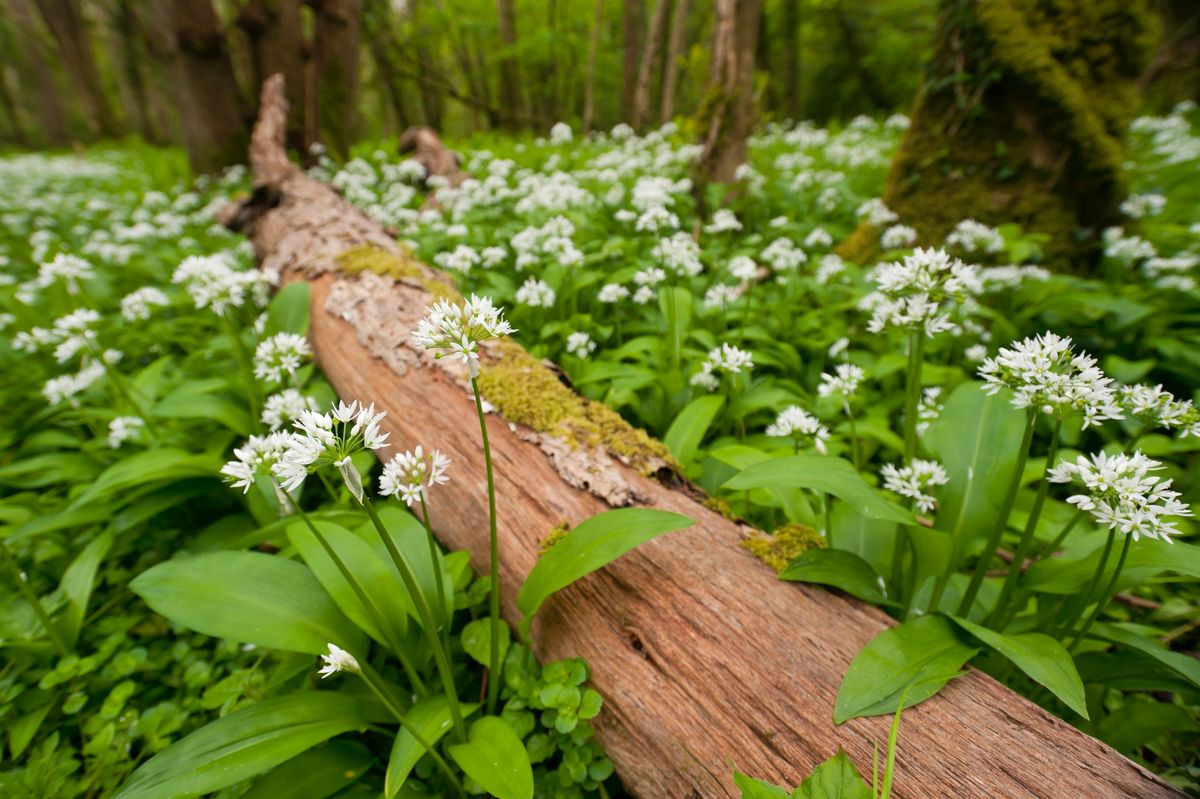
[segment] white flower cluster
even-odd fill
[[[259,477],[278,479],[278,465],[291,444],[294,434],[287,432],[274,432],[264,436],[252,435],[239,447],[234,449],[234,459],[225,464],[220,471],[230,482],[232,487],[243,489],[243,493],[247,493]]]
[[[48,288],[56,282],[62,282],[70,295],[78,294],[80,282],[92,279],[95,273],[90,263],[77,256],[60,252],[51,261],[40,264],[37,278],[28,287],[34,290],[42,290]]]
[[[718,372],[724,372],[728,374],[738,374],[744,370],[749,371],[753,365],[753,361],[751,353],[727,343],[722,343],[710,351],[706,360],[702,363],[700,371],[693,375],[690,381],[692,385],[703,388],[708,391],[715,391],[719,386]]]
[[[436,253],[433,258],[435,264],[444,270],[466,274],[470,272],[473,268],[481,263],[481,255],[468,245],[461,244],[456,246],[453,250],[443,251]]]
[[[974,253],[995,254],[1003,251],[1005,244],[1003,237],[996,229],[972,219],[961,220],[953,231],[946,238],[946,246],[950,248],[957,248],[967,253]]]
[[[47,381],[43,388],[43,394],[51,405],[57,405],[68,401],[74,404],[74,398],[97,382],[105,373],[105,365],[98,360],[88,360],[78,373],[56,377]]]
[[[1126,235],[1121,227],[1110,227],[1105,229],[1102,236],[1104,243],[1104,255],[1126,266],[1132,266],[1141,261],[1155,257],[1159,254],[1153,244],[1135,235]]]
[[[231,267],[227,258],[219,256],[188,256],[172,274],[172,282],[184,285],[198,309],[210,308],[217,316],[224,316],[232,308],[241,308],[246,304],[247,293],[256,306],[266,306],[270,283],[266,275],[257,270],[237,271]]]
[[[532,307],[542,307],[549,308],[553,306],[556,298],[556,294],[546,281],[532,277],[526,279],[522,286],[517,289],[515,296],[518,303]]]
[[[436,357],[442,357],[447,354],[466,363],[471,378],[478,377],[479,370],[478,344],[483,341],[511,334],[515,331],[503,317],[501,309],[495,308],[490,298],[473,295],[469,300],[460,305],[443,300],[430,307],[427,316],[421,320],[412,337],[415,342],[426,349],[438,351]]]
[[[689,278],[699,275],[703,270],[703,266],[700,260],[700,251],[698,246],[691,236],[685,233],[679,232],[668,238],[660,240],[653,248],[652,255],[667,271],[678,277]]]
[[[421,446],[417,446],[415,450],[407,451],[397,455],[385,465],[379,481],[379,491],[382,496],[397,496],[409,506],[414,506],[427,496],[430,487],[448,482],[446,471],[451,461],[441,452],[433,449],[427,458]]]
[[[861,367],[847,363],[837,364],[834,374],[822,373],[818,387],[818,395],[824,397],[839,397],[847,401],[855,395],[861,383],[865,378],[865,372]]]
[[[622,301],[630,297],[630,292],[628,288],[618,283],[608,283],[603,285],[597,294],[597,298],[601,303],[614,304]]]
[[[816,227],[807,235],[803,241],[804,247],[811,249],[825,249],[833,244],[833,236],[821,227]]]
[[[1110,529],[1132,536],[1135,542],[1142,537],[1156,538],[1172,544],[1171,536],[1178,533],[1175,522],[1165,521],[1166,517],[1192,516],[1192,508],[1178,500],[1179,492],[1170,490],[1172,480],[1149,474],[1163,466],[1141,453],[1108,455],[1102,452],[1088,457],[1082,455],[1073,463],[1065,461],[1052,467],[1047,478],[1054,483],[1079,483],[1086,489],[1086,493],[1070,496],[1067,501]]]
[[[1043,267],[1032,265],[1005,265],[984,268],[979,272],[984,292],[989,293],[1014,289],[1027,282],[1043,282],[1050,279],[1051,273]]]
[[[565,347],[567,352],[581,359],[587,359],[598,347],[587,332],[577,331],[570,334],[567,339]]]
[[[944,409],[944,404],[940,401],[943,390],[941,386],[924,387],[918,407],[918,420],[916,426],[917,433],[923,436],[933,422],[937,421]]]
[[[751,283],[756,280],[758,273],[758,265],[749,257],[742,255],[731,259],[728,265],[729,272],[736,279],[745,283]]]
[[[574,225],[564,216],[556,216],[541,226],[531,226],[520,231],[513,236],[510,243],[516,255],[516,267],[518,271],[536,265],[544,258],[548,258],[566,267],[571,268],[581,265],[584,259],[583,253],[576,247],[572,240],[575,230]]]
[[[767,427],[766,435],[773,437],[794,437],[798,447],[802,444],[812,446],[823,455],[827,452],[826,443],[830,437],[830,431],[814,416],[797,406],[793,405],[788,407],[778,415],[774,423]]]
[[[566,123],[561,121],[554,124],[551,128],[549,136],[550,142],[555,145],[563,145],[572,141],[573,135],[571,127]]]
[[[255,351],[254,374],[258,379],[272,383],[283,383],[291,380],[303,362],[311,356],[311,350],[305,337],[290,333],[279,333],[260,342]]]
[[[110,420],[107,441],[108,446],[113,449],[119,449],[124,442],[136,440],[139,436],[145,424],[144,420],[137,416],[120,416]]]
[[[890,464],[883,466],[880,472],[884,482],[884,488],[902,496],[910,498],[922,512],[929,513],[937,507],[937,500],[928,490],[934,487],[944,485],[948,482],[948,476],[943,466],[936,461],[919,459],[914,459],[910,464],[900,467]]]
[[[316,400],[301,393],[298,389],[290,388],[271,395],[265,401],[261,417],[261,421],[273,431],[278,430],[298,418],[303,411],[317,411],[317,405]]]
[[[1084,427],[1095,425],[1107,420],[1124,418],[1111,381],[1096,365],[1096,360],[1085,353],[1075,354],[1071,339],[1049,332],[1014,343],[1011,348],[1001,348],[997,356],[985,360],[978,374],[986,383],[984,390],[993,395],[1006,386],[1014,391],[1013,406],[1020,408],[1032,407],[1061,418],[1077,413],[1084,415]]]
[[[1124,412],[1149,427],[1170,429],[1181,428],[1184,436],[1190,435],[1200,437],[1200,410],[1196,409],[1192,401],[1177,399],[1160,385],[1152,386],[1139,384],[1118,387],[1118,401]]]
[[[355,497],[361,502],[363,495],[361,476],[351,461],[353,455],[364,450],[376,450],[386,446],[389,434],[380,431],[380,422],[387,413],[375,411],[374,405],[360,406],[358,402],[349,403],[340,402],[329,413],[321,414],[314,411],[303,411],[293,425],[300,432],[292,434],[285,450],[273,467],[273,472],[280,480],[285,491],[292,492],[302,485],[308,474],[325,465],[331,465],[338,469],[345,483]]]
[[[742,230],[743,226],[733,211],[726,209],[719,209],[713,215],[709,224],[705,226],[705,232],[712,234],[718,234],[726,232],[734,232]]]
[[[893,224],[899,219],[898,215],[887,207],[881,198],[874,198],[863,203],[856,209],[855,214],[858,218],[865,221],[873,227],[880,228]]]
[[[794,272],[804,263],[808,260],[807,254],[792,241],[784,236],[776,239],[761,252],[761,259],[769,264],[774,271],[778,273]]]
[[[926,336],[931,337],[957,327],[950,319],[951,302],[956,299],[960,304],[980,293],[981,285],[977,268],[950,256],[943,250],[918,248],[901,261],[882,264],[875,269],[873,279],[879,290],[864,298],[859,307],[873,311],[867,327],[870,332],[879,333],[890,326],[909,331],[924,331]]]
[[[360,665],[353,655],[332,643],[328,643],[328,653],[320,656],[325,665],[318,672],[323,679],[342,671],[353,673],[358,673],[361,669]]]
[[[725,309],[742,295],[742,286],[734,286],[718,283],[706,290],[703,302],[706,308]]]
[[[917,241],[917,232],[914,228],[904,225],[892,225],[884,230],[880,237],[880,245],[883,250],[903,249],[911,246]]]
[[[1121,213],[1132,219],[1140,219],[1148,217],[1154,217],[1160,215],[1166,206],[1166,198],[1160,194],[1143,193],[1129,195],[1119,206]]]
[[[154,307],[164,307],[169,305],[169,299],[164,292],[154,286],[145,286],[134,291],[123,297],[121,301],[121,313],[124,319],[130,322],[149,319]]]

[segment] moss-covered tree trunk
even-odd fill
[[[911,124],[895,156],[884,194],[885,203],[918,231],[923,244],[939,244],[958,222],[969,217],[993,225],[1011,221],[1049,237],[1043,248],[1050,264],[1083,268],[1093,257],[1100,229],[1119,220],[1117,207],[1125,191],[1123,137],[1140,99],[1135,83],[1156,41],[1157,25],[1148,0],[942,0],[932,63],[911,115]],[[865,227],[856,232],[843,251],[849,256],[863,261],[872,255],[879,232]]]

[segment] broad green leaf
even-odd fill
[[[1138,651],[1152,658],[1192,683],[1196,688],[1200,688],[1200,661],[1182,652],[1174,652],[1164,647],[1160,643],[1145,636],[1116,624],[1101,623],[1093,626],[1089,633],[1089,637],[1109,642]]]
[[[363,635],[342,613],[309,568],[282,557],[250,552],[221,552],[174,559],[158,565],[141,574],[129,585],[152,609],[176,623],[208,635],[269,648],[313,654],[325,653],[329,642],[351,651],[361,648]]]
[[[308,283],[302,280],[287,284],[279,290],[268,305],[264,336],[269,336],[285,332],[304,336],[308,330],[310,315],[311,289]]]
[[[0,485],[16,488],[27,489],[40,488],[59,483],[87,483],[99,472],[99,464],[91,456],[70,452],[52,452],[19,459],[0,467]]]
[[[112,506],[102,503],[38,515],[20,524],[6,539],[10,544],[31,537],[70,528],[83,528],[112,518],[114,511]]]
[[[265,700],[221,718],[190,734],[143,764],[119,789],[113,799],[186,799],[212,792],[254,776],[282,763],[334,736],[368,726],[356,699],[340,693],[303,691]]]
[[[881,580],[871,565],[857,555],[843,550],[815,549],[803,553],[784,568],[779,577],[784,580],[819,584],[834,587],[866,602],[877,605],[890,604],[884,593]]]
[[[77,508],[134,487],[142,488],[146,486],[190,477],[207,476],[217,479],[222,462],[214,455],[198,455],[172,448],[148,450],[126,457],[106,469],[92,485],[75,500],[72,507]]]
[[[53,709],[58,705],[58,701],[51,701],[46,704],[24,715],[6,722],[10,754],[14,760],[20,756],[28,746],[48,714]]]
[[[952,617],[953,621],[984,644],[1008,659],[1033,680],[1048,689],[1069,707],[1084,718],[1089,718],[1083,684],[1072,657],[1061,643],[1042,633],[1003,634],[962,618]]]
[[[1186,708],[1178,705],[1135,696],[1126,697],[1121,705],[1101,721],[1097,729],[1097,736],[1114,748],[1128,756],[1135,756],[1140,748],[1171,732],[1200,732],[1200,723],[1195,720]]]
[[[468,736],[468,742],[448,747],[449,754],[468,776],[487,792],[500,799],[532,799],[534,790],[533,776],[529,757],[520,738],[504,720],[494,716],[486,716],[472,723]]]
[[[900,702],[903,696],[903,708],[914,706],[937,693],[945,684],[958,675],[961,668],[978,650],[963,643],[950,622],[941,616],[928,615],[915,618],[878,634],[854,658],[843,680],[835,702],[834,721],[838,724],[856,717],[892,714],[901,708]]]
[[[791,799],[872,799],[873,793],[844,751],[839,749],[835,756],[817,766],[812,772],[791,795]]]
[[[740,791],[741,799],[788,799],[790,793],[787,789],[747,775],[735,769],[733,774],[735,785]]]
[[[432,611],[443,625],[449,622],[441,613],[443,607],[453,613],[453,582],[446,571],[439,547],[437,551],[437,564],[432,563],[427,531],[422,524],[412,515],[393,503],[379,508],[378,513],[397,549],[404,555],[413,571],[417,583]],[[368,522],[353,532],[368,542],[399,584],[404,585],[399,572],[373,524]],[[442,569],[443,583],[443,601],[437,599],[435,569]],[[418,621],[415,606],[410,604],[412,617]]]
[[[489,618],[478,618],[465,625],[461,634],[461,640],[464,651],[472,658],[482,665],[488,666],[490,661],[491,625]],[[502,664],[509,645],[511,634],[507,624],[502,622],[499,626],[500,642],[499,658]]]
[[[67,568],[60,582],[60,588],[66,598],[66,606],[59,624],[68,645],[73,648],[78,638],[95,581],[97,571],[113,542],[113,532],[107,531],[88,543]]]
[[[452,719],[448,700],[444,694],[424,698],[412,706],[405,715],[405,720],[420,733],[427,743],[436,747],[437,743],[452,727]],[[398,731],[394,740],[385,780],[385,794],[388,799],[396,795],[407,779],[412,769],[427,752],[409,731],[402,726]],[[475,711],[478,705],[460,703],[461,712],[464,717]]]
[[[376,641],[389,648],[401,645],[407,633],[407,620],[414,612],[405,587],[367,542],[348,530],[333,523],[314,520],[313,524],[358,585],[366,601],[366,606],[331,556],[306,524],[298,522],[288,526],[288,537],[321,584],[345,614]]]
[[[256,781],[251,789],[242,795],[241,799],[327,799],[360,779],[374,760],[374,755],[362,744],[351,740],[339,739],[302,753],[274,769]]]
[[[871,518],[903,524],[915,524],[915,518],[910,511],[885,499],[880,493],[866,483],[850,463],[840,458],[818,455],[797,455],[765,461],[751,466],[725,483],[724,488],[731,490],[743,490],[755,488],[804,488],[830,494],[848,503],[858,514]]]
[[[643,508],[623,508],[599,513],[569,532],[540,557],[523,584],[518,597],[518,606],[525,616],[522,626],[526,631],[535,613],[550,595],[608,564],[640,545],[662,534],[692,526],[693,520],[678,514]]]
[[[200,420],[216,422],[241,435],[247,435],[253,431],[253,420],[245,407],[245,400],[239,400],[222,393],[199,393],[192,391],[176,391],[159,402],[149,411],[153,416],[165,419]],[[221,381],[221,388],[225,388],[225,381]]]
[[[1153,539],[1143,539],[1133,544],[1114,590],[1118,591],[1163,573],[1172,572],[1195,579],[1200,579],[1200,546],[1183,543],[1168,543]],[[1022,584],[1039,592],[1059,594],[1071,594],[1081,592],[1091,581],[1097,570],[1102,551],[1098,548],[1084,557],[1072,559],[1065,557],[1044,559],[1031,566],[1023,579]],[[1106,585],[1115,569],[1118,557],[1110,556],[1101,583]]]
[[[693,400],[679,412],[662,441],[679,462],[685,466],[693,461],[700,444],[723,405],[725,400],[722,395],[704,395]]]

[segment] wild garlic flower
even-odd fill
[[[911,227],[904,225],[893,225],[884,230],[880,237],[880,247],[885,250],[901,249],[912,246],[917,241],[917,231]]]
[[[359,673],[361,669],[360,665],[353,655],[332,643],[328,643],[328,653],[320,656],[325,665],[318,672],[323,679],[343,671],[354,673]]]
[[[861,367],[847,363],[837,364],[833,374],[827,373],[822,373],[818,389],[819,396],[826,397],[839,397],[847,401],[856,394],[860,385],[865,378],[865,372]]]
[[[67,402],[74,406],[76,396],[89,388],[105,375],[106,371],[104,364],[100,360],[88,359],[84,366],[75,374],[64,375],[50,379],[44,386],[42,391],[43,395],[52,406]]]
[[[879,290],[860,301],[860,307],[873,311],[867,329],[877,334],[890,326],[911,332],[922,331],[928,338],[955,328],[949,316],[952,301],[962,302],[980,292],[981,286],[976,267],[967,265],[942,250],[918,248],[901,261],[882,264],[876,268],[872,277]]]
[[[725,232],[734,232],[742,230],[743,226],[733,211],[726,209],[719,209],[713,215],[709,224],[705,226],[705,232],[712,234],[717,234]]]
[[[1153,244],[1135,235],[1126,236],[1123,229],[1119,227],[1109,227],[1104,230],[1102,236],[1104,243],[1104,256],[1130,267],[1138,262],[1156,257],[1159,253]]]
[[[568,337],[565,347],[568,353],[582,359],[587,359],[598,347],[587,332],[572,332]]]
[[[1138,384],[1118,387],[1118,401],[1124,412],[1148,427],[1169,429],[1182,428],[1185,436],[1200,434],[1200,412],[1190,400],[1178,400],[1160,385],[1152,386]]]
[[[933,422],[937,421],[944,409],[944,404],[940,401],[943,390],[941,386],[932,386],[923,389],[918,408],[918,420],[916,426],[917,433],[923,436]]]
[[[554,124],[551,128],[549,136],[549,141],[555,145],[560,145],[568,143],[572,141],[573,135],[571,127],[566,123],[561,121]]]
[[[254,375],[260,380],[273,383],[283,383],[291,380],[303,362],[311,356],[311,350],[305,337],[290,333],[279,333],[260,342],[256,349],[254,359]]]
[[[680,232],[668,238],[660,240],[652,250],[652,256],[669,272],[678,277],[690,278],[699,275],[703,270],[703,266],[700,260],[700,251],[698,245],[690,235]]]
[[[767,427],[766,435],[773,437],[791,437],[796,440],[797,446],[811,445],[821,454],[827,453],[826,444],[830,437],[830,431],[814,416],[797,406],[793,405],[788,407],[777,416],[776,421]]]
[[[821,227],[816,227],[807,235],[803,241],[803,247],[811,249],[821,249],[829,247],[833,244],[833,236]]]
[[[163,307],[169,305],[169,299],[164,292],[154,286],[144,286],[123,297],[121,301],[121,313],[124,319],[130,322],[149,319],[154,307]]]
[[[144,420],[137,416],[120,416],[110,420],[107,441],[108,446],[113,449],[119,449],[124,442],[136,440],[139,436],[145,424]]]
[[[530,277],[517,289],[515,297],[518,303],[532,307],[544,307],[548,308],[553,306],[556,298],[556,292],[543,280]]]
[[[483,341],[511,334],[515,331],[503,317],[501,309],[494,307],[491,298],[472,295],[469,301],[459,304],[442,300],[430,307],[427,316],[421,320],[412,337],[415,343],[426,349],[437,351],[435,357],[449,356],[462,361],[467,365],[470,377],[478,377],[480,365],[478,354],[478,344]]]
[[[676,214],[664,206],[651,206],[636,217],[635,232],[661,233],[672,230],[678,230],[680,226],[679,218]],[[618,211],[616,216],[620,221],[625,213],[633,214],[632,212]]]
[[[268,396],[265,401],[261,419],[273,432],[295,421],[304,410],[316,411],[318,406],[315,399],[305,395],[295,388],[287,388],[280,392]]]
[[[432,450],[427,458],[421,446],[417,446],[414,450],[400,453],[385,465],[379,481],[379,491],[382,496],[397,496],[411,507],[417,504],[428,495],[428,489],[435,485],[447,483],[446,471],[450,462],[448,458],[438,450]]]
[[[692,385],[703,388],[708,391],[714,391],[719,385],[718,372],[723,372],[731,375],[740,373],[744,370],[749,372],[753,365],[753,361],[751,353],[727,343],[723,343],[710,351],[706,360],[702,363],[700,371],[693,375],[690,381]]]
[[[945,242],[947,247],[959,249],[967,253],[978,253],[995,254],[1003,251],[1005,244],[1004,239],[996,229],[972,219],[961,220],[953,231],[947,236]]]
[[[770,265],[773,271],[780,273],[793,272],[808,260],[806,253],[785,236],[776,239],[761,252],[761,259]]]
[[[614,304],[630,297],[630,292],[628,288],[620,284],[614,283],[607,283],[601,287],[597,295],[598,302],[609,304]]]
[[[658,267],[646,267],[635,272],[633,276],[633,280],[636,285],[643,287],[655,287],[666,280],[666,272],[662,269]]]
[[[266,305],[269,289],[269,278],[258,270],[235,271],[224,256],[190,256],[184,259],[172,275],[172,282],[184,285],[197,309],[209,308],[218,316],[225,316],[231,309],[244,307],[248,295],[255,305],[261,307]]]
[[[927,491],[937,486],[945,485],[948,481],[948,476],[943,466],[938,461],[914,459],[911,464],[897,467],[893,464],[885,464],[880,471],[886,489],[902,496],[910,498],[922,512],[928,513],[933,511],[937,505],[936,498]]]
[[[444,270],[462,273],[469,273],[473,267],[479,265],[482,259],[479,253],[469,246],[461,243],[451,251],[443,251],[436,254],[433,259],[436,265]]]
[[[1006,265],[989,267],[980,270],[980,277],[984,292],[994,292],[1016,288],[1027,282],[1042,282],[1050,279],[1051,273],[1043,267],[1031,265]]]
[[[874,198],[863,203],[856,209],[855,214],[857,218],[865,221],[873,227],[880,228],[892,224],[899,219],[898,215],[886,206],[881,198]]]
[[[231,487],[243,489],[244,494],[248,492],[258,478],[263,477],[274,480],[278,478],[277,467],[292,442],[294,434],[287,432],[274,432],[265,436],[251,435],[242,446],[234,449],[234,459],[228,462],[219,471],[231,483]]]
[[[1106,420],[1124,418],[1111,382],[1096,365],[1096,360],[1085,353],[1075,354],[1071,339],[1048,332],[1016,343],[1010,348],[1001,348],[996,357],[985,360],[978,374],[986,383],[984,390],[993,395],[1006,386],[1014,391],[1013,405],[1019,408],[1032,407],[1061,418],[1077,413],[1083,414],[1085,427],[1098,424]]]
[[[1160,215],[1164,209],[1167,201],[1163,195],[1159,194],[1146,193],[1129,195],[1120,205],[1119,210],[1126,216],[1133,219],[1138,219]]]
[[[82,308],[56,319],[47,337],[50,342],[57,344],[53,354],[58,363],[66,363],[80,352],[94,349],[96,342],[96,333],[92,327],[100,322],[100,314],[92,309]]]
[[[706,308],[717,308],[724,309],[734,302],[741,294],[740,288],[736,286],[731,286],[719,283],[713,285],[706,291],[703,302]]]
[[[489,268],[497,266],[503,263],[508,258],[508,253],[505,248],[498,246],[490,246],[483,248],[480,252],[480,257],[485,268]]]
[[[348,405],[341,401],[327,414],[305,410],[293,424],[300,434],[293,434],[286,450],[274,468],[274,472],[280,479],[284,490],[291,492],[299,488],[309,474],[326,465],[331,465],[337,468],[347,486],[358,501],[362,503],[363,491],[361,476],[352,462],[352,456],[365,450],[377,450],[387,446],[388,433],[380,432],[380,422],[387,413],[375,411],[374,405],[362,406],[356,401]]]
[[[821,257],[815,277],[817,282],[822,285],[826,284],[835,276],[845,271],[845,262],[840,256],[834,253],[828,253]]]
[[[639,287],[632,295],[632,302],[638,305],[645,305],[652,301],[657,297],[657,293],[652,287],[644,285]]]
[[[758,265],[750,258],[744,255],[732,258],[729,263],[728,268],[731,275],[737,280],[748,283],[755,281],[758,273]]]
[[[95,273],[90,263],[77,256],[60,252],[51,261],[40,264],[38,275],[33,285],[39,289],[47,288],[56,282],[63,282],[69,294],[74,295],[78,294],[80,282],[94,278]]]
[[[1179,492],[1170,490],[1172,481],[1149,473],[1162,468],[1162,464],[1147,457],[1142,453],[1108,455],[1102,452],[1091,456],[1079,456],[1075,463],[1064,461],[1051,469],[1048,476],[1051,483],[1080,483],[1087,492],[1069,497],[1067,502],[1088,513],[1098,522],[1113,530],[1132,536],[1135,542],[1142,537],[1156,538],[1172,544],[1171,535],[1179,534],[1175,522],[1165,521],[1166,517],[1193,516],[1191,508],[1178,500]]]

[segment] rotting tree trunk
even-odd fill
[[[286,82],[289,108],[287,143],[289,147],[301,151],[305,149],[304,92],[304,45],[299,0],[249,0],[240,9],[237,16],[237,25],[246,33],[250,47],[251,73],[256,87],[273,74],[283,74]]]
[[[649,119],[651,103],[651,84],[654,70],[660,59],[660,55],[669,17],[670,0],[658,0],[644,44],[642,58],[638,73],[634,99],[633,117],[630,124],[637,130],[641,130]]]
[[[507,129],[515,129],[523,115],[522,106],[522,98],[516,50],[517,41],[516,22],[516,13],[514,0],[497,0],[498,29],[501,51],[501,55],[496,59],[499,65],[500,85],[500,122]]]
[[[1140,100],[1136,82],[1155,44],[1156,20],[1146,0],[988,0],[942,0],[931,68],[911,114],[911,123],[893,161],[883,198],[886,204],[919,232],[921,244],[938,245],[958,222],[969,217],[993,225],[1015,221],[1026,231],[1049,236],[1044,248],[1048,263],[1064,268],[1084,269],[1094,260],[1101,228],[1119,221],[1118,206],[1126,190],[1124,134]],[[844,256],[862,262],[875,256],[879,232],[863,226],[842,247]]]
[[[861,719],[833,727],[833,701],[846,667],[861,646],[891,623],[882,612],[820,588],[782,582],[738,544],[748,531],[703,506],[685,484],[654,477],[665,464],[662,447],[629,427],[610,410],[575,396],[550,370],[510,341],[484,347],[483,392],[498,410],[487,418],[496,470],[502,561],[502,609],[509,621],[517,621],[516,591],[539,557],[539,541],[560,522],[575,525],[613,505],[645,505],[681,513],[697,521],[693,527],[647,544],[550,598],[533,625],[534,650],[542,660],[585,657],[605,706],[595,721],[597,736],[628,789],[638,797],[735,797],[730,760],[747,773],[792,785],[840,746],[868,771],[874,742],[886,739],[889,718]],[[412,259],[366,215],[290,164],[281,145],[285,122],[282,86],[273,78],[264,89],[263,113],[250,146],[256,197],[230,212],[230,221],[249,235],[265,269],[279,270],[285,281],[309,280],[314,293],[310,337],[317,359],[342,398],[370,401],[389,413],[384,423],[396,451],[418,444],[440,448],[453,462],[452,481],[431,496],[432,520],[444,545],[469,551],[476,570],[487,566],[487,518],[482,459],[475,413],[461,365],[414,348],[409,336],[433,298],[451,293],[448,279]],[[1179,799],[1176,790],[1106,746],[973,670],[930,700],[904,713],[894,794],[897,799],[1011,799],[1075,797],[1094,799]]]
[[[686,37],[690,0],[677,0],[673,14],[666,58],[664,62],[662,88],[660,100],[660,122],[664,124],[670,121],[674,114],[680,65],[686,43]]]
[[[310,95],[313,104],[309,106],[309,111],[317,121],[317,130],[322,143],[340,158],[347,158],[357,133],[359,73],[358,64],[362,11],[362,0],[321,0],[315,5],[316,17],[313,40],[314,82]]]
[[[119,132],[118,126],[101,84],[100,75],[80,8],[76,0],[36,0],[35,4],[57,43],[62,62],[78,91],[84,110],[85,119],[93,135],[112,136]]]
[[[714,26],[710,83],[698,115],[704,132],[702,143],[703,148],[697,162],[697,196],[702,197],[703,185],[708,182],[731,183],[738,167],[746,162],[748,138],[754,124],[754,76],[755,56],[761,10],[761,0],[716,0],[716,18]]]
[[[458,156],[445,146],[435,131],[427,127],[414,127],[406,130],[398,140],[398,149],[401,154],[411,154],[412,159],[421,164],[425,171],[426,179],[436,176],[445,179],[450,187],[457,187],[466,179],[467,174],[461,170]]]

